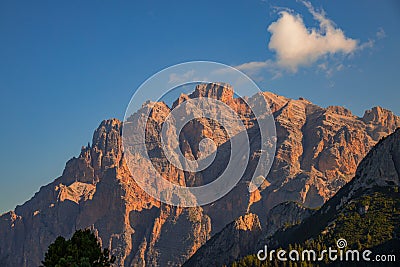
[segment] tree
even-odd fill
[[[84,230],[77,230],[74,234],[71,239],[67,240],[60,236],[48,247],[48,251],[46,252],[44,261],[42,261],[42,267],[110,267],[115,261],[115,256],[111,256],[109,251],[106,249],[102,250],[98,239],[93,232],[88,229]]]

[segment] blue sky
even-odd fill
[[[332,1],[324,0],[311,2],[311,6],[301,1],[228,1],[1,1],[0,7],[0,107],[2,116],[0,146],[2,150],[0,157],[0,212],[12,209],[30,198],[38,189],[60,175],[68,159],[79,154],[80,147],[90,141],[94,130],[103,119],[115,117],[122,119],[126,107],[135,89],[150,76],[168,66],[192,60],[209,60],[240,67],[255,79],[262,89],[293,98],[304,97],[321,106],[341,105],[351,109],[356,115],[362,115],[364,110],[379,105],[400,114],[399,101],[400,23],[400,3],[396,1]],[[314,32],[319,37],[314,40],[306,34],[303,39],[313,44],[301,53],[287,58],[286,44],[282,27],[269,28],[271,24],[285,26],[291,19],[306,29],[306,33]],[[327,29],[342,33],[343,43],[334,43],[327,36]],[[305,43],[300,41],[296,49]],[[275,43],[271,44],[273,34]]]

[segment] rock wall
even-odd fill
[[[259,231],[259,225],[266,225],[268,211],[278,204],[287,201],[296,201],[310,207],[320,206],[333,195],[355,174],[356,166],[377,141],[400,126],[400,119],[389,111],[378,107],[366,112],[363,118],[359,118],[343,107],[321,108],[304,99],[293,100],[267,92],[263,93],[275,117],[278,141],[275,159],[266,184],[252,193],[247,192],[249,174],[227,195],[215,203],[201,207],[186,209],[164,205],[155,200],[138,187],[126,165],[121,144],[121,122],[115,119],[103,121],[93,135],[92,144],[82,148],[80,155],[68,161],[62,176],[42,188],[28,202],[0,216],[0,266],[38,266],[49,244],[59,235],[69,238],[76,229],[91,227],[97,231],[104,247],[108,247],[117,258],[119,266],[180,266],[201,247],[210,237],[224,228],[227,222],[234,221],[232,231],[240,230],[237,238],[249,238]],[[163,156],[159,137],[162,124],[171,109],[166,104],[147,102],[131,119],[133,123],[147,109],[151,109],[147,130],[146,140],[151,162],[162,174],[165,179],[178,184],[191,186],[207,183],[225,166],[228,159],[226,152],[227,135],[218,123],[205,119],[195,120],[185,126],[180,137],[180,147],[188,158],[199,158],[198,141],[208,137],[216,142],[220,151],[218,162],[203,172],[195,173],[184,172],[171,165]],[[208,96],[223,101],[237,112],[247,129],[252,141],[250,168],[256,165],[258,133],[253,130],[256,125],[254,116],[242,99],[234,98],[233,89],[222,84],[197,85],[193,94],[180,96],[174,105],[191,98]],[[145,175],[143,170],[137,169],[134,175]],[[242,223],[250,228],[243,230]]]

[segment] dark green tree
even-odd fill
[[[115,257],[110,255],[110,252],[106,249],[102,249],[99,241],[93,232],[88,229],[84,230],[77,230],[74,234],[71,239],[67,240],[60,236],[50,245],[47,252],[46,252],[44,261],[42,261],[42,267],[110,267],[115,261]]]

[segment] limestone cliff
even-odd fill
[[[210,237],[224,228],[227,222],[242,220],[247,224],[249,217],[244,214],[253,213],[252,226],[265,225],[267,221],[267,212],[277,204],[287,201],[296,201],[310,207],[320,206],[333,195],[355,174],[356,166],[369,150],[381,137],[390,133],[400,126],[400,119],[389,111],[379,108],[367,111],[363,118],[352,115],[350,111],[341,107],[321,108],[304,99],[294,100],[270,93],[263,93],[275,117],[278,141],[275,159],[267,182],[259,189],[250,194],[247,189],[252,168],[256,164],[259,139],[256,120],[243,100],[234,96],[232,87],[222,84],[205,84],[197,86],[192,94],[180,96],[174,105],[194,97],[211,97],[223,101],[237,113],[248,131],[251,141],[250,167],[243,179],[230,193],[215,203],[201,207],[186,209],[164,205],[147,195],[135,182],[126,164],[121,143],[122,123],[115,119],[103,121],[94,133],[91,145],[83,147],[79,156],[68,161],[62,176],[42,188],[29,201],[0,217],[0,266],[38,266],[49,244],[59,235],[69,238],[76,229],[91,227],[96,229],[104,247],[108,248],[116,256],[120,266],[179,266],[194,254]],[[226,153],[227,134],[219,124],[207,119],[193,120],[183,128],[180,138],[180,148],[187,158],[199,158],[198,141],[210,137],[218,146],[217,161],[204,171],[197,173],[184,172],[170,164],[163,155],[160,139],[161,126],[171,109],[164,103],[154,103],[148,102],[131,118],[134,126],[136,116],[147,110],[151,110],[146,130],[146,144],[152,165],[161,172],[163,177],[174,183],[191,186],[207,183],[223,169],[229,158]],[[145,171],[138,168],[134,174],[139,175]],[[253,101],[258,101],[258,96],[252,96]]]

